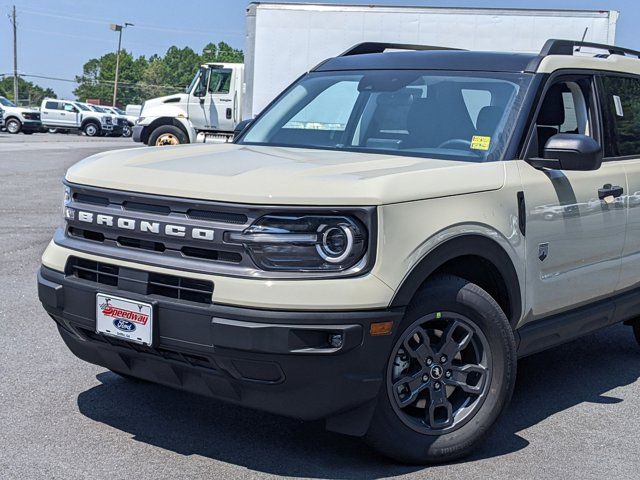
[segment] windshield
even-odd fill
[[[80,103],[75,103],[75,105],[79,108],[84,111],[90,111],[90,109],[86,106]]]
[[[245,144],[360,151],[365,152],[475,161],[500,160],[510,135],[524,95],[533,77],[529,74],[508,73],[419,71],[321,72],[309,74],[292,87],[257,119],[238,143]]]
[[[193,79],[191,83],[185,90],[186,93],[192,93],[193,90],[196,85],[200,82],[201,82],[201,78],[204,79],[203,73],[205,69],[201,67],[197,72]],[[203,82],[205,83],[204,88],[201,83],[199,86],[199,90],[206,88],[206,80]]]
[[[102,108],[95,105],[89,105],[90,108],[95,111],[101,113],[107,113],[105,109]]]
[[[115,111],[117,114],[122,115],[127,115],[125,114],[127,113],[122,110],[118,108],[112,108],[112,111]]]
[[[16,107],[16,105],[12,102],[4,97],[0,97],[0,104],[4,106],[11,107]]]

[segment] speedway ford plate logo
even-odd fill
[[[152,306],[149,304],[99,293],[96,296],[96,332],[125,340],[148,345],[152,345]]]

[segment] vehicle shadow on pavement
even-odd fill
[[[424,468],[397,465],[372,451],[358,439],[326,432],[320,422],[306,423],[244,408],[151,384],[126,380],[111,373],[103,373],[96,376],[102,384],[80,394],[78,400],[80,412],[91,419],[128,433],[136,440],[184,455],[197,455],[246,467],[251,470],[284,476],[330,478],[378,478],[406,474]],[[612,404],[623,400],[605,395],[608,391],[638,381],[640,369],[640,350],[629,327],[618,326],[520,361],[516,389],[511,405],[476,454],[462,462],[478,461],[511,453],[527,447],[529,442],[517,434],[560,412],[582,403]],[[123,409],[121,405],[144,405],[132,416],[130,408]]]

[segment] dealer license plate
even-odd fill
[[[124,340],[147,345],[152,345],[153,335],[153,310],[151,304],[136,301],[119,297],[98,293],[96,297],[96,333],[103,334],[119,338]]]

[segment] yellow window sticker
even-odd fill
[[[489,150],[491,139],[491,137],[487,136],[473,136],[471,142],[470,148],[474,150],[481,150],[485,151]]]

